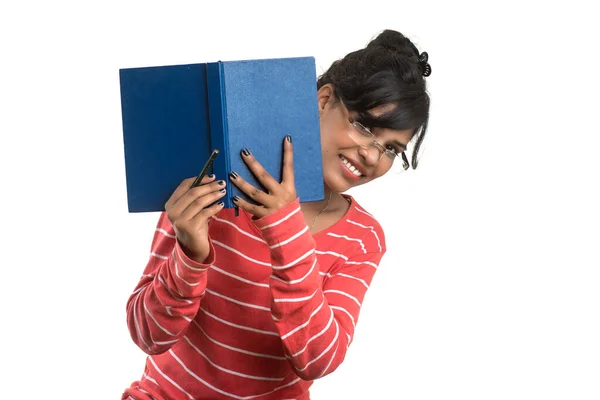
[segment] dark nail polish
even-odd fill
[[[207,176],[211,179],[215,177],[215,175],[214,174],[210,174]]]
[[[222,202],[218,202],[217,205],[221,207],[224,206],[224,202],[220,201]]]
[[[219,191],[222,193],[226,193],[226,189],[224,188]]]
[[[230,174],[230,176],[232,179],[236,179],[239,175],[235,172],[233,170]]]
[[[241,199],[237,196],[234,196],[232,199],[233,202],[235,203],[239,201]]]
[[[286,138],[289,143],[292,143],[292,139],[291,135],[287,135],[287,136]]]
[[[218,180],[218,185],[222,186],[226,183],[222,180],[220,180],[219,182]]]
[[[249,156],[251,154],[249,150],[246,148],[245,147],[242,151],[242,154],[245,156]]]

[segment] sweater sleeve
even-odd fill
[[[270,278],[271,304],[271,313],[283,343],[286,355],[299,377],[305,380],[313,380],[324,376],[334,371],[343,361],[353,336],[363,299],[379,263],[383,255],[383,251],[371,253],[359,248],[356,255],[348,257],[344,255],[322,279],[315,251],[315,242],[304,220],[298,200],[275,213],[254,222],[262,232],[271,252],[272,274]]]
[[[151,254],[143,274],[133,293],[129,297],[126,308],[128,329],[133,340],[146,354],[158,354],[169,350],[182,336],[199,309],[201,299],[205,292],[207,280],[207,270],[214,262],[214,249],[211,244],[210,256],[202,263],[195,262],[186,255],[180,246],[173,229],[164,211],[160,216],[151,246]]]

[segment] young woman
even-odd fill
[[[189,190],[193,178],[184,180],[168,201],[159,219],[146,269],[127,304],[128,325],[134,342],[148,355],[143,375],[122,394],[123,399],[309,399],[309,388],[314,380],[333,372],[342,362],[352,340],[363,299],[386,248],[384,234],[378,222],[350,196],[342,193],[353,187],[373,181],[392,169],[405,170],[410,166],[405,151],[410,142],[412,149],[412,169],[416,168],[418,150],[426,132],[430,103],[424,78],[432,72],[425,53],[420,53],[410,41],[398,32],[386,30],[363,48],[333,63],[317,82],[320,121],[325,201],[300,204],[294,187],[293,142],[291,135],[284,140],[283,178],[279,183],[266,173],[249,148],[239,154],[269,192],[258,191],[235,173],[228,177],[207,177],[199,187]],[[237,186],[260,205],[253,205],[241,199],[235,201],[241,215],[237,217],[217,201],[225,192],[228,182]]]

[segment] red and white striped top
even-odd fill
[[[151,247],[151,256],[143,275],[127,303],[127,320],[132,339],[148,355],[143,376],[124,392],[122,399],[309,399],[308,390],[313,381],[334,371],[342,362],[353,336],[363,299],[386,248],[383,232],[378,222],[350,197],[351,205],[344,217],[330,228],[312,235],[306,225],[298,200],[269,216],[256,220],[242,210],[237,218],[231,209],[223,210],[210,223],[211,253],[203,265],[189,259],[179,246],[165,213],[161,214]]]

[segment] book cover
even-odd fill
[[[281,181],[284,137],[289,134],[293,135],[296,191],[302,202],[323,200],[320,134],[316,88],[316,73],[314,57],[290,58],[248,60],[120,69],[120,82],[128,208],[130,212],[163,211],[165,202],[183,179],[197,175],[214,148],[220,151],[211,171],[220,179],[227,179],[229,172],[235,171],[256,187],[264,189],[248,169],[239,153],[247,147],[276,180]],[[237,195],[250,201],[236,186],[229,182],[227,195],[223,199],[226,208],[234,207],[231,198]]]

